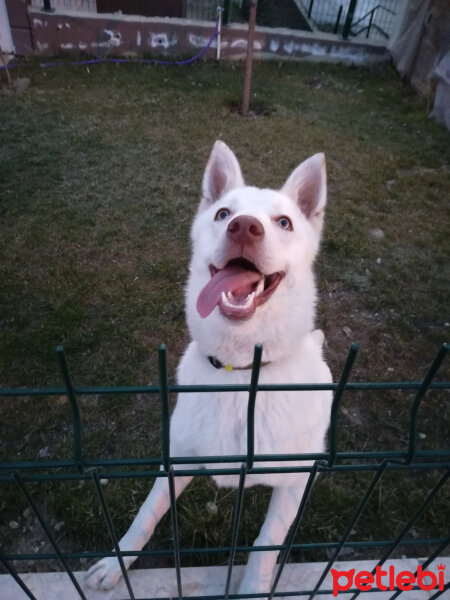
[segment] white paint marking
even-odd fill
[[[104,31],[110,38],[107,44],[111,46],[115,46],[117,47],[121,45],[121,34],[117,32],[117,33],[114,32],[110,30],[104,30]]]
[[[169,41],[167,33],[160,33],[156,34],[152,33],[148,41],[149,45],[153,48],[158,48],[156,47],[167,49],[171,46],[175,46],[178,42],[178,37],[174,34]]]
[[[202,36],[200,36],[193,34],[189,34],[189,43],[190,45],[195,47],[196,48],[204,48],[208,43],[210,39]],[[215,48],[217,48],[217,41],[215,40],[211,43],[210,47]]]
[[[270,51],[273,52],[277,52],[280,46],[280,43],[278,39],[272,39],[270,42]]]

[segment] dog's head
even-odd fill
[[[223,142],[217,141],[214,146],[204,174],[203,183],[203,194],[192,230],[193,251],[187,297],[187,316],[192,336],[211,352],[215,341],[222,347],[227,338],[238,344],[245,338],[251,351],[254,343],[267,341],[292,331],[298,336],[312,328],[315,294],[312,273],[312,263],[318,250],[326,201],[326,178],[324,154],[316,154],[301,164],[293,171],[280,191],[246,186],[236,156]]]

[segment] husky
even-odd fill
[[[303,162],[293,171],[279,191],[246,186],[237,158],[224,142],[216,141],[203,176],[203,193],[191,231],[192,257],[186,291],[186,315],[191,341],[178,367],[178,383],[183,384],[249,384],[255,344],[263,344],[259,383],[304,383],[329,384],[332,376],[322,356],[323,332],[314,329],[316,292],[313,264],[318,251],[326,206],[326,172],[324,154],[316,154]],[[247,455],[247,393],[243,392],[180,393],[170,424],[170,452],[172,457],[194,457]],[[257,392],[254,422],[254,448],[256,455],[315,453],[324,452],[332,399],[330,390]],[[267,515],[254,545],[261,546],[282,544],[298,510],[308,477],[307,473],[250,473],[245,480],[245,486],[260,484],[274,487]],[[150,538],[157,524],[170,507],[167,477],[159,477],[120,544],[121,551],[140,551]],[[239,590],[240,594],[268,593],[279,551],[253,551],[250,555]],[[118,560],[110,556],[92,566],[87,574],[87,585],[97,589],[111,589],[122,576]],[[198,468],[198,464],[175,466],[175,495],[179,496],[193,477],[176,476],[176,468]],[[267,461],[257,461],[257,467],[299,466],[312,465],[306,461]],[[238,486],[239,476],[232,474],[213,476],[218,486]],[[127,569],[136,558],[127,556],[123,558]],[[216,463],[205,463],[204,469],[222,467]]]

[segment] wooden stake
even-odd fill
[[[243,116],[248,116],[249,112],[251,81],[252,71],[254,37],[256,18],[257,4],[257,0],[251,0],[250,3],[249,26],[248,35],[247,51],[245,75],[242,108],[241,112]]]

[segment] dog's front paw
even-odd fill
[[[115,587],[122,576],[122,573],[118,559],[113,557],[107,557],[94,564],[88,571],[86,575],[86,583],[89,588],[96,589],[109,590]]]

